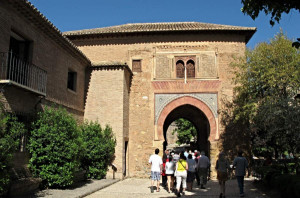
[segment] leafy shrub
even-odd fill
[[[39,177],[43,180],[42,184],[46,187],[65,187],[72,184],[75,170],[79,167],[79,159],[78,159],[80,148],[78,127],[74,118],[64,109],[45,108],[43,112],[38,113],[38,120],[33,124],[33,128],[29,142],[29,151],[31,154],[30,167],[34,176]]]
[[[23,123],[17,121],[17,118],[12,115],[7,114],[0,108],[0,195],[2,195],[6,193],[7,192],[10,179],[9,171],[11,167],[11,162],[13,155],[13,154],[16,150],[19,144],[19,140],[18,137],[20,134],[25,132],[25,127]]]
[[[272,186],[273,188],[278,190],[282,196],[280,197],[289,198],[299,197],[300,193],[300,176],[298,175],[293,175],[286,174],[278,176],[277,176],[273,178],[274,182],[277,185]]]
[[[84,151],[82,159],[81,164],[83,168],[87,171],[87,178],[101,179],[105,177],[109,165],[110,165],[114,158],[115,149],[116,141],[113,134],[111,127],[107,126],[103,130],[98,122],[85,122],[81,127],[81,132],[83,144]]]

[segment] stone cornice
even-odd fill
[[[127,70],[130,74],[130,76],[133,76],[133,74],[131,70],[128,65],[124,64],[96,64],[96,65],[94,64],[88,68],[91,68],[89,69],[96,70],[119,70],[119,69],[123,70]]]

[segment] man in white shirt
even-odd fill
[[[210,167],[210,161],[208,157],[206,155],[205,157],[205,152],[203,151],[201,151],[201,155],[199,159],[198,160],[198,172],[200,179],[200,181],[201,189],[205,189],[204,185],[206,185],[207,181],[208,171]]]
[[[160,177],[162,169],[162,163],[163,165],[162,159],[159,155],[158,157],[159,149],[157,149],[159,148],[155,149],[155,154],[151,155],[149,159],[149,163],[151,164],[151,193],[155,192],[154,191],[153,188],[155,180],[156,182],[157,180],[157,192],[161,191],[160,190],[159,186],[160,184]]]

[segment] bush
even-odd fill
[[[30,137],[28,146],[31,157],[29,164],[32,171],[33,175],[42,179],[42,184],[46,187],[63,187],[70,186],[73,182],[74,174],[79,166],[79,157],[78,159],[80,148],[78,127],[74,118],[63,109],[45,108],[44,112],[38,113],[38,119],[33,125],[33,130]]]
[[[2,109],[0,109],[0,195],[7,193],[8,187],[10,182],[10,178],[9,171],[11,167],[11,162],[13,155],[13,154],[16,150],[19,144],[19,135],[25,132],[25,127],[23,123],[17,121],[17,117],[4,113]]]
[[[95,122],[85,122],[81,127],[81,131],[84,151],[81,163],[82,167],[86,170],[87,178],[100,179],[104,178],[108,169],[108,167],[114,159],[115,148],[116,142],[111,127],[106,126],[104,130],[101,127],[99,123]]]
[[[286,198],[290,198],[299,197],[300,193],[300,176],[294,175],[285,174],[272,178],[276,181],[274,183],[278,184],[272,187],[280,192],[281,196],[282,197]]]

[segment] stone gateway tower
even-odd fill
[[[107,124],[111,125],[116,136],[117,141],[115,165],[117,169],[116,176],[121,178],[125,176],[138,177],[147,177],[149,173],[148,157],[158,148],[162,151],[168,145],[167,132],[169,125],[179,118],[185,118],[193,123],[198,132],[197,145],[198,150],[206,150],[214,166],[218,151],[217,144],[222,128],[218,112],[222,106],[222,97],[226,96],[230,97],[233,93],[232,75],[230,65],[234,57],[243,56],[246,44],[255,32],[257,28],[222,25],[194,22],[180,22],[176,23],[154,23],[132,24],[93,29],[65,32],[64,35],[74,43],[91,61],[91,65],[88,69],[86,78],[87,90],[84,115],[84,119],[97,120],[103,125]]]

